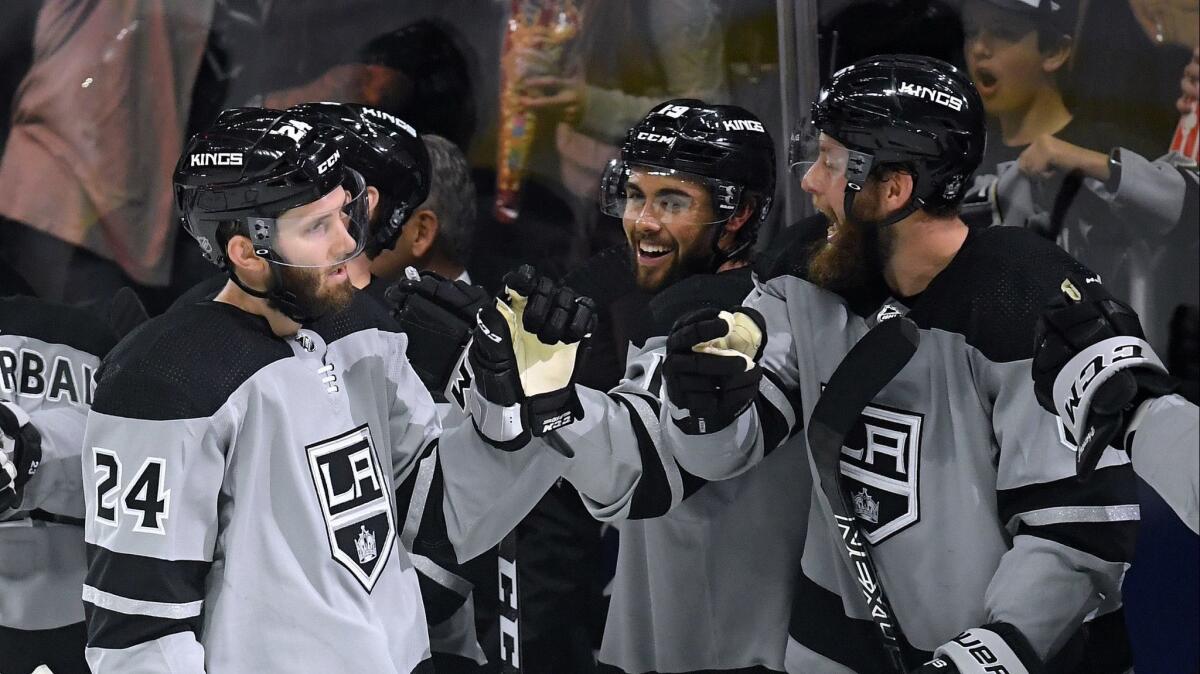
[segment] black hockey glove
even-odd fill
[[[1038,674],[1045,671],[1035,652],[1024,636],[1013,626],[1003,623],[995,623],[965,631],[935,650],[933,659],[915,670],[915,674],[989,674],[995,672],[1007,672],[1011,674]]]
[[[505,276],[505,296],[479,310],[476,331],[468,351],[473,392],[465,400],[479,434],[498,448],[511,451],[522,448],[532,435],[541,436],[583,417],[583,412],[574,385],[574,380],[586,355],[586,343],[595,327],[597,310],[591,300],[536,274],[532,267],[525,265]]]
[[[758,363],[766,343],[765,320],[756,310],[739,306],[733,313],[714,309],[702,309],[687,314],[675,322],[668,336],[663,372],[673,420],[684,433],[696,435],[715,432],[729,425],[747,409],[757,394],[762,373]]]
[[[479,309],[489,302],[490,298],[486,290],[460,281],[447,279],[431,272],[422,272],[418,275],[414,271],[387,289],[384,295],[392,307],[392,313],[408,336],[407,356],[414,369],[431,395],[438,401],[444,401],[447,385],[474,330]]]
[[[16,404],[6,401],[0,401],[0,512],[15,507],[20,503],[23,486],[33,477],[36,472],[42,456],[40,432],[30,423],[29,415]]]
[[[1036,325],[1033,376],[1037,399],[1046,410],[1058,415],[1077,444],[1077,473],[1081,479],[1089,477],[1107,446],[1128,449],[1136,409],[1146,400],[1171,393],[1178,386],[1146,341],[1136,313],[1127,305],[1115,299],[1098,283],[1083,283],[1068,278],[1061,284],[1061,290],[1045,308]]]

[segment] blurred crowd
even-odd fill
[[[910,53],[936,57],[965,69],[981,95],[988,118],[985,155],[962,210],[970,227],[1024,227],[1052,240],[1102,276],[1107,287],[1138,311],[1149,341],[1195,403],[1200,379],[1200,194],[1197,190],[1200,6],[1193,0],[1057,0],[1054,11],[1028,11],[1034,0],[816,0],[783,17],[769,0],[290,0],[190,0],[186,2],[7,0],[0,4],[0,291],[111,311],[121,288],[132,288],[150,315],[161,313],[199,286],[225,282],[180,225],[171,174],[187,140],[231,106],[279,108],[320,100],[367,105],[403,120],[420,132],[431,159],[432,189],[403,226],[396,244],[371,260],[370,273],[396,280],[409,265],[499,291],[504,273],[526,263],[581,290],[605,287],[605,255],[628,258],[621,222],[596,203],[602,176],[631,126],[662,101],[684,97],[737,105],[756,113],[778,143],[801,123],[811,101],[783,101],[801,74],[822,83],[843,66],[877,53]],[[552,488],[518,529],[526,672],[596,672],[620,534],[592,519],[568,484]],[[624,345],[650,334],[647,294],[630,286],[601,309],[612,334],[602,336],[581,383],[607,391],[625,371]],[[758,232],[755,265],[768,268],[789,242],[824,238],[825,227],[785,165],[780,145],[778,203]],[[467,565],[481,652],[438,664],[441,671],[497,671],[496,557],[484,556]],[[1128,581],[1154,591],[1150,570]],[[1130,596],[1131,612],[1154,608]],[[1178,630],[1196,629],[1198,616],[1190,615]],[[0,612],[0,631],[18,628]],[[1143,644],[1166,638],[1147,629]]]

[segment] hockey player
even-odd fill
[[[1111,297],[1102,286],[1079,279],[1064,278],[1060,292],[1044,310],[1037,326],[1037,348],[1033,362],[1033,377],[1038,400],[1045,409],[1061,418],[1073,438],[1084,438],[1078,447],[1078,469],[1081,477],[1090,476],[1096,462],[1110,445],[1123,450],[1131,456],[1133,468],[1167,503],[1194,533],[1200,533],[1200,428],[1197,407],[1175,393],[1178,386],[1145,339],[1138,317],[1127,305]]]
[[[353,258],[347,265],[352,284],[383,302],[387,284],[371,274],[371,261],[381,252],[394,246],[403,225],[429,194],[431,176],[430,157],[416,130],[403,120],[384,111],[366,105],[321,102],[296,105],[284,112],[267,108],[247,107],[223,113],[228,124],[251,128],[260,128],[270,124],[284,114],[305,125],[328,124],[342,131],[341,152],[347,164],[363,177],[366,186],[369,217],[363,256]],[[178,306],[213,297],[224,285],[225,277],[218,275],[197,285],[174,303]]]
[[[413,563],[396,540],[403,536],[393,500],[399,483],[415,478],[452,512],[452,488],[443,489],[439,463],[433,450],[441,430],[432,402],[403,355],[405,337],[389,328],[381,305],[351,287],[346,265],[366,245],[367,207],[364,180],[342,162],[339,130],[283,116],[264,130],[245,130],[223,115],[213,128],[191,139],[176,169],[177,198],[189,232],[210,260],[229,271],[229,281],[213,301],[184,306],[152,321],[116,348],[104,363],[83,446],[89,569],[83,591],[88,623],[88,661],[94,672],[155,671],[183,672],[312,671],[427,672],[430,648]],[[450,528],[456,544],[487,547],[499,539],[473,542],[462,528]],[[442,438],[473,432],[468,424],[456,424]]]
[[[95,312],[21,295],[0,297],[0,570],[4,580],[0,592],[0,668],[7,674],[28,674],[43,663],[59,674],[88,673],[84,657],[85,635],[83,605],[79,595],[85,569],[82,520],[84,511],[80,456],[87,412],[94,395],[93,374],[118,337],[114,329]]]
[[[1092,275],[1053,245],[1014,227],[970,231],[956,215],[964,185],[981,158],[984,120],[979,96],[965,74],[946,63],[922,57],[880,55],[837,72],[812,108],[814,140],[802,185],[831,222],[826,243],[808,263],[807,280],[789,274],[763,282],[733,314],[699,313],[681,319],[671,331],[664,369],[667,393],[661,418],[663,443],[686,470],[708,479],[738,475],[752,466],[809,419],[824,384],[849,348],[876,323],[904,314],[918,325],[923,336],[913,360],[873,399],[841,452],[841,477],[904,636],[904,666],[930,672],[1123,671],[1130,665],[1119,609],[1121,578],[1128,567],[1139,510],[1127,459],[1113,452],[1102,457],[1092,481],[1082,486],[1075,478],[1074,454],[1061,441],[1055,418],[1039,408],[1028,374],[1037,309],[1067,274]],[[811,513],[789,643],[789,672],[893,671],[845,561],[828,502],[819,496]]]
[[[774,150],[768,133],[756,116],[739,107],[679,98],[658,105],[628,132],[620,157],[609,165],[601,186],[601,209],[623,221],[637,285],[654,294],[650,304],[653,336],[631,358],[624,383],[607,393],[576,386],[582,418],[556,431],[555,444],[577,457],[571,460],[533,441],[537,433],[508,437],[493,432],[494,444],[516,451],[495,458],[519,474],[522,485],[551,483],[561,474],[578,486],[595,518],[620,521],[620,547],[600,659],[602,672],[782,671],[791,591],[803,536],[808,503],[807,468],[802,451],[780,452],[763,469],[723,483],[707,485],[673,466],[628,484],[626,469],[645,460],[657,465],[655,399],[645,391],[659,392],[664,334],[678,316],[701,307],[736,305],[751,289],[749,252],[774,195]],[[474,380],[460,382],[485,436],[497,402],[482,380],[495,376],[514,355],[504,347],[476,338],[470,358]],[[540,343],[554,344],[558,326],[527,311],[517,329]],[[530,275],[523,283],[537,288],[531,295],[569,304],[574,292]],[[594,483],[623,492],[620,497],[594,500]],[[543,492],[527,487],[531,506]],[[557,365],[569,377],[571,361]],[[447,448],[447,458],[460,451]]]

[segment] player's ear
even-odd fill
[[[440,224],[438,217],[435,212],[429,209],[420,209],[405,227],[413,227],[412,254],[418,258],[423,258],[431,252],[438,235]]]
[[[380,194],[377,188],[373,186],[367,186],[366,189],[368,205],[368,217],[373,216],[374,215],[374,211],[378,204]]]
[[[914,181],[912,174],[903,171],[891,171],[886,176],[881,185],[883,191],[884,205],[889,211],[900,208],[907,204],[913,193]]]
[[[239,275],[244,281],[254,284],[267,273],[267,261],[256,254],[254,246],[249,238],[241,234],[236,234],[230,237],[226,245],[226,261]]]

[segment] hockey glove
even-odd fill
[[[526,265],[505,276],[505,296],[479,310],[475,334],[468,351],[473,393],[468,399],[469,411],[481,436],[500,449],[511,451],[522,448],[532,435],[541,436],[583,417],[583,413],[574,385],[574,380],[586,355],[586,342],[595,328],[596,310],[592,301],[537,275],[532,267]]]
[[[30,422],[28,414],[16,404],[6,401],[0,401],[0,512],[15,507],[20,503],[23,487],[36,472],[42,456],[40,434]]]
[[[414,369],[435,400],[444,401],[447,384],[475,328],[477,312],[491,299],[483,288],[458,281],[449,280],[431,272],[416,273],[410,266],[406,272],[407,276],[387,289],[385,296],[392,307],[392,313],[408,337],[407,356]]]
[[[1003,623],[996,623],[966,630],[935,650],[933,659],[915,670],[915,674],[989,674],[995,672],[1007,672],[1011,674],[1037,674],[1043,672],[1044,668],[1032,647],[1021,633],[1013,626]]]
[[[747,409],[757,394],[762,372],[758,363],[766,343],[765,321],[756,310],[739,306],[733,313],[714,309],[702,309],[687,314],[675,322],[668,337],[663,372],[673,420],[684,433],[696,435],[715,432],[729,425]]]
[[[1059,417],[1077,445],[1077,474],[1082,479],[1089,477],[1107,446],[1129,449],[1135,411],[1144,401],[1174,392],[1177,385],[1146,341],[1136,313],[1128,306],[1113,298],[1099,283],[1077,283],[1068,278],[1061,284],[1061,290],[1043,311],[1036,325],[1033,376],[1036,396],[1042,406]]]

